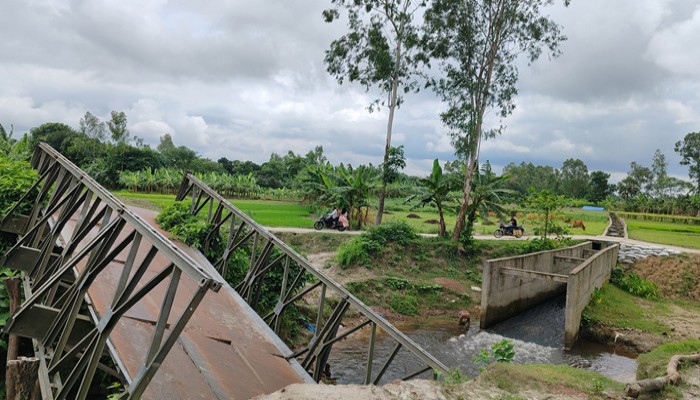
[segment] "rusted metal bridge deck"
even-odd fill
[[[248,399],[258,395],[273,392],[293,383],[313,382],[295,359],[287,360],[291,352],[282,342],[274,340],[275,336],[262,320],[229,285],[224,284],[218,292],[208,293],[196,309],[163,363],[143,394],[143,399]],[[136,376],[144,362],[160,310],[160,299],[164,298],[169,287],[163,282],[125,313],[110,335],[114,359],[120,363],[120,371],[130,377]],[[108,312],[127,254],[120,254],[98,276],[88,291],[90,301],[96,313],[101,316]],[[142,278],[147,282],[167,267],[170,261],[161,254],[157,254]],[[177,241],[171,240],[201,267],[216,275],[212,266],[200,253]],[[130,208],[152,226],[157,227],[154,211]],[[172,314],[179,315],[188,305],[184,295],[174,298]],[[181,280],[177,292],[193,294],[196,290],[196,283],[190,280]],[[75,228],[76,219],[72,219],[66,225],[62,236],[69,238]],[[142,259],[150,248],[143,242],[138,249],[135,259]],[[131,232],[123,231],[121,237],[125,237]],[[85,266],[78,264],[78,271]],[[93,239],[89,235],[85,240]]]

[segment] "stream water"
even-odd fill
[[[472,357],[484,349],[490,349],[493,344],[505,338],[513,342],[515,354],[513,362],[525,364],[533,363],[564,364],[599,372],[612,379],[625,383],[634,381],[637,365],[633,354],[625,353],[610,347],[579,340],[571,351],[563,351],[564,312],[565,302],[564,296],[560,296],[484,331],[480,330],[477,322],[465,333],[460,331],[456,321],[442,321],[418,327],[398,327],[448,368],[459,368],[462,373],[472,377],[478,374],[478,366],[472,362]],[[367,341],[367,337],[353,337],[336,344],[329,360],[334,378],[340,383],[358,383],[363,381],[366,361],[366,347],[359,346],[356,341]],[[400,378],[421,368],[421,364],[406,351],[402,350],[398,354],[391,367],[386,373],[381,383]],[[379,339],[375,349],[375,372],[393,349],[395,341]],[[429,379],[429,372],[421,376]]]

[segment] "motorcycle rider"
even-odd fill
[[[513,230],[517,228],[517,221],[513,215],[509,222],[510,224],[508,228],[511,234],[512,234]]]
[[[337,226],[339,217],[339,212],[337,207],[335,206],[334,206],[330,216],[331,219],[334,227]]]

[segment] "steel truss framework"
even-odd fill
[[[283,280],[275,308],[261,317],[279,335],[281,315],[296,302],[309,295],[320,300],[307,303],[317,303],[314,336],[289,358],[297,358],[317,383],[321,380],[334,344],[366,326],[370,329],[364,377],[363,384],[379,384],[401,349],[407,350],[412,362],[419,366],[415,371],[408,372],[402,379],[410,379],[431,370],[434,379],[438,373],[447,373],[447,368],[413,341],[337,283],[309,263],[306,259],[234,206],[219,194],[191,174],[185,174],[177,196],[178,202],[190,198],[190,210],[193,215],[204,214],[211,228],[204,244],[204,254],[222,232],[227,232],[222,257],[211,262],[222,276],[226,276],[229,259],[238,249],[247,248],[251,256],[248,270],[244,279],[235,286],[239,294],[259,313],[257,304],[267,273],[282,272]],[[381,361],[375,349],[379,335],[377,327],[384,331],[386,339],[395,342],[393,350]],[[361,322],[346,330],[339,333],[341,326],[349,314],[360,315]],[[298,282],[303,279],[304,274],[310,274],[312,283],[295,292]],[[336,303],[329,315],[324,315],[324,308],[332,303]],[[373,366],[381,364],[377,372]],[[328,301],[333,296],[334,302]]]
[[[0,224],[1,230],[19,233],[19,240],[4,256],[0,264],[22,271],[26,299],[4,328],[8,332],[33,339],[36,354],[40,359],[40,385],[43,399],[85,399],[97,368],[111,370],[99,360],[109,352],[118,369],[112,370],[125,384],[124,398],[139,399],[204,296],[209,290],[218,291],[221,286],[220,278],[200,267],[189,257],[76,166],[49,146],[41,142],[33,157],[32,165],[41,175],[34,185],[3,219]],[[160,310],[151,330],[150,345],[136,374],[129,374],[113,345],[110,337],[126,313],[146,296],[156,297],[160,304]],[[115,268],[115,263],[119,272],[108,307],[98,311],[88,295],[88,291],[106,268]],[[29,215],[17,215],[18,205],[35,196]],[[182,298],[187,305],[179,315],[174,315],[173,302]],[[177,290],[182,280],[193,281],[193,291]],[[74,224],[70,239],[61,236],[67,224]],[[159,254],[169,260],[161,267],[153,262]],[[140,246],[145,246],[148,251],[138,252]],[[160,296],[153,290],[160,285]]]

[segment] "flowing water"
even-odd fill
[[[633,354],[625,353],[610,347],[579,340],[571,351],[563,351],[564,314],[565,298],[560,296],[484,331],[479,330],[478,321],[465,333],[460,331],[456,321],[442,321],[419,327],[398,327],[448,368],[459,368],[462,373],[472,377],[477,375],[479,366],[472,362],[472,357],[484,349],[490,349],[493,344],[505,338],[513,342],[515,354],[513,362],[525,364],[532,363],[563,364],[599,372],[612,379],[625,383],[634,381],[637,365]],[[359,338],[350,338],[336,344],[329,360],[333,376],[340,383],[359,383],[363,381],[366,362],[366,347],[356,345],[358,340],[367,341],[367,336]],[[423,365],[405,350],[401,350],[380,383],[400,378],[420,369]],[[379,339],[375,349],[374,376],[393,349],[395,341]],[[427,378],[431,375],[426,373],[421,376]]]

